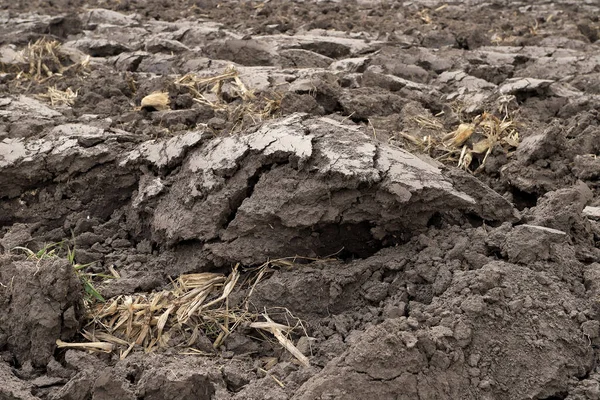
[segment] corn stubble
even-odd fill
[[[266,263],[259,268],[249,284],[249,292],[241,307],[230,307],[229,297],[238,287],[240,276],[237,265],[227,277],[222,274],[210,273],[184,274],[172,283],[172,289],[148,294],[123,295],[108,299],[105,303],[97,302],[88,305],[87,316],[89,322],[82,334],[89,343],[56,343],[61,348],[75,348],[99,352],[109,352],[118,351],[123,360],[136,347],[148,352],[175,347],[180,349],[184,354],[203,354],[194,347],[200,335],[204,335],[212,341],[214,349],[220,347],[230,334],[239,328],[252,329],[271,335],[303,365],[309,366],[309,360],[297,349],[289,338],[289,334],[299,325],[291,326],[274,322],[269,316],[266,310],[260,314],[249,312],[249,298],[258,283],[274,261]]]
[[[275,115],[280,107],[282,96],[276,93],[266,93],[256,94],[254,90],[248,88],[241,79],[237,70],[233,66],[229,66],[221,74],[212,76],[202,77],[192,73],[187,74],[175,80],[175,85],[182,88],[186,88],[196,102],[200,103],[226,114],[227,120],[234,123],[230,133],[241,132],[251,124],[256,124]],[[225,99],[224,89],[227,84],[229,88],[228,95],[232,99]]]
[[[19,62],[11,66],[2,65],[3,69],[7,69],[11,72],[16,73],[15,80],[20,81],[30,81],[39,83],[43,83],[54,78],[60,78],[67,74],[85,75],[89,69],[90,61],[90,56],[75,57],[67,51],[63,50],[61,43],[55,40],[42,38],[30,44],[19,52]]]
[[[409,150],[424,152],[436,159],[443,162],[453,163],[460,168],[476,173],[484,168],[489,157],[495,149],[499,148],[509,156],[513,153],[520,143],[519,135],[516,123],[507,116],[501,119],[491,113],[485,112],[474,118],[471,122],[462,123],[451,132],[445,134],[443,125],[437,119],[422,117],[415,117],[414,121],[422,128],[428,130],[429,134],[421,137],[404,132],[397,133],[397,137],[403,140]]]

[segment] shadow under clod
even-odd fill
[[[316,245],[313,250],[318,258],[327,258],[334,257],[344,260],[350,260],[358,258],[366,258],[374,254],[382,248],[392,246],[399,243],[400,239],[394,241],[392,237],[379,240],[373,237],[371,230],[374,227],[366,221],[355,224],[351,224],[329,225],[321,227],[316,227],[310,232],[305,232],[309,235],[315,238]]]

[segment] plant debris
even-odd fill
[[[267,261],[259,270],[248,295],[244,307],[230,307],[229,298],[237,284],[240,277],[237,265],[227,277],[218,273],[201,273],[181,275],[173,284],[173,289],[147,294],[123,295],[110,299],[105,303],[99,303],[88,306],[88,316],[89,324],[82,335],[92,343],[88,349],[82,344],[70,344],[74,347],[81,347],[90,350],[98,349],[100,343],[105,343],[105,347],[100,348],[103,352],[110,345],[120,350],[120,358],[125,358],[136,346],[140,346],[147,352],[152,352],[158,348],[185,347],[188,352],[193,350],[198,337],[203,334],[213,341],[213,347],[218,348],[233,331],[241,327],[255,329],[270,333],[303,365],[308,366],[309,361],[286,336],[296,327],[276,323],[269,317],[266,311],[259,315],[248,310],[248,300],[254,287],[264,275],[266,270],[272,263]],[[265,321],[259,321],[261,315]]]
[[[60,42],[46,38],[42,38],[33,43],[29,43],[20,53],[20,58],[21,62],[11,66],[16,74],[16,80],[43,82],[53,77],[61,77],[68,72],[85,74],[89,68],[90,60],[89,55],[83,57],[76,62],[73,61],[71,55],[64,51]]]
[[[154,92],[144,97],[141,101],[141,108],[150,111],[159,111],[166,110],[170,109],[170,100],[168,92]]]
[[[400,132],[396,135],[402,139],[409,148],[424,152],[440,161],[455,163],[459,167],[476,173],[484,167],[489,156],[495,148],[500,148],[509,155],[519,146],[519,135],[515,121],[507,116],[501,119],[487,111],[475,117],[470,123],[462,123],[454,130],[448,133],[444,133],[444,127],[440,122],[432,118],[420,117],[413,118],[421,127],[431,133],[420,138],[405,132]]]
[[[174,81],[175,85],[187,89],[197,103],[203,104],[226,114],[226,119],[232,123],[231,133],[241,131],[251,124],[256,124],[275,115],[280,107],[282,95],[275,93],[262,93],[257,95],[254,90],[248,88],[241,79],[237,70],[232,66],[228,66],[222,74],[205,77],[201,77],[192,73],[187,74]]]
[[[73,106],[78,95],[77,91],[74,92],[70,87],[63,91],[56,88],[56,86],[49,86],[46,94],[41,94],[37,96],[42,99],[50,101],[51,105],[55,106],[58,105],[62,105]]]
[[[96,289],[93,280],[97,277],[104,279],[111,279],[115,276],[85,272],[86,268],[94,263],[82,264],[78,264],[75,259],[75,249],[68,246],[64,240],[60,242],[47,244],[36,252],[26,247],[17,246],[12,249],[25,253],[29,259],[36,260],[38,270],[41,261],[47,259],[53,259],[58,258],[63,254],[66,246],[66,257],[68,261],[81,281],[87,297],[84,299],[87,304],[91,303],[93,300],[102,302],[106,301],[104,299]]]

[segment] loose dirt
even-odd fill
[[[597,367],[600,338],[600,41],[599,5],[594,1],[348,1],[85,1],[4,2],[0,7],[0,320],[0,399],[363,399],[600,399],[600,372]]]

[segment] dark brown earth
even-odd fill
[[[596,1],[360,1],[244,2],[135,0],[1,2],[0,12],[0,399],[434,399],[569,399],[600,399],[600,157],[600,7]],[[267,260],[299,256],[294,262],[273,264],[251,293],[252,312],[267,310],[281,324],[292,314],[303,322],[289,337],[311,362],[306,368],[274,341],[243,325],[214,350],[207,333],[194,345],[202,354],[169,345],[146,354],[138,345],[127,357],[57,348],[56,341],[81,342],[90,300],[64,252],[40,261],[24,255],[21,246],[36,251],[58,241],[76,246],[76,264],[92,264],[84,272],[107,274],[117,269],[121,278],[94,282],[104,298],[161,291],[180,275],[212,271],[227,274],[239,263],[244,281]],[[426,147],[421,137],[450,132],[484,114],[512,121],[519,134],[519,146],[495,145],[486,160],[476,152],[468,171],[457,167],[458,153],[449,159],[440,147]],[[206,90],[201,102],[194,89],[175,82],[188,73],[210,78],[224,73],[233,64],[252,99],[230,79],[222,85],[220,97]],[[62,44],[56,59],[48,58],[38,77],[23,54],[28,45],[42,38]],[[154,91],[167,91],[171,103],[165,110],[139,109],[141,99]],[[71,105],[49,101],[48,88],[78,93]],[[251,291],[242,284],[230,299],[232,308]]]

